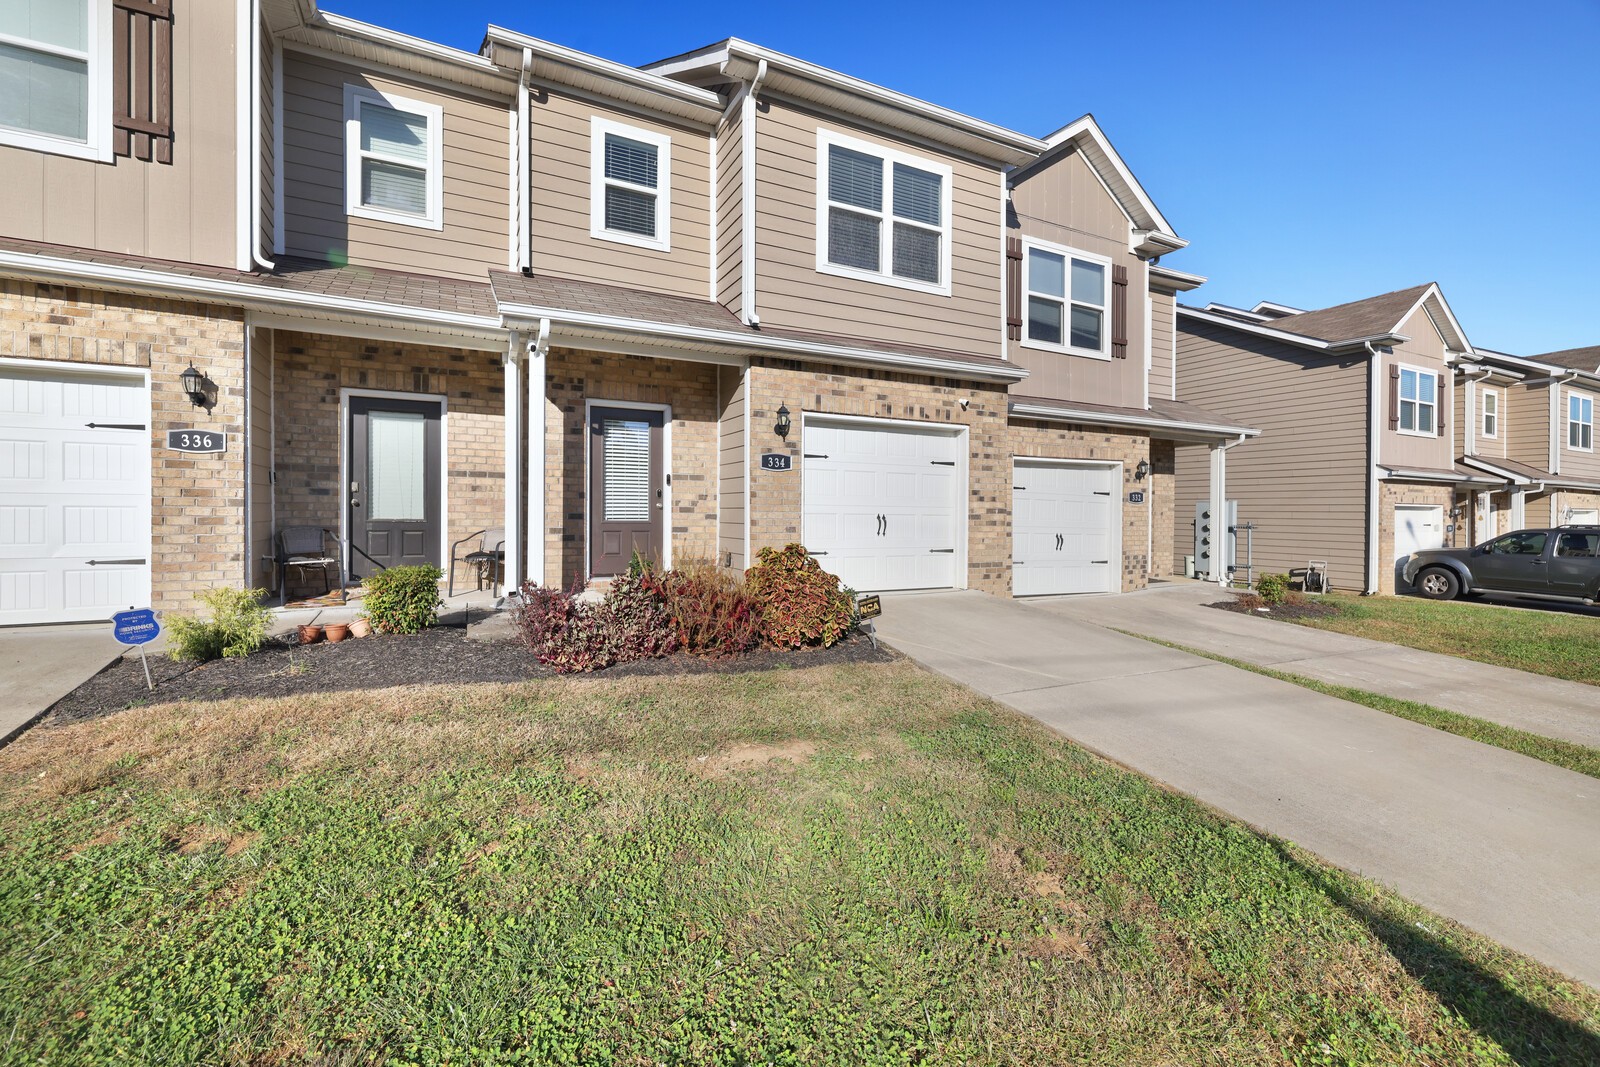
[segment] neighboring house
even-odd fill
[[[463,52],[318,10],[314,0],[19,0],[35,29],[0,58],[0,75],[27,78],[28,49],[60,59],[61,75],[0,106],[0,404],[0,624],[95,619],[133,603],[179,609],[205,587],[272,584],[275,532],[293,524],[327,528],[356,577],[384,565],[448,561],[453,542],[504,525],[508,579],[563,585],[616,574],[633,554],[747,567],[761,547],[800,540],[855,589],[978,588],[998,595],[1132,589],[1173,568],[1174,455],[1207,448],[1220,490],[1226,444],[1254,435],[1249,422],[1182,403],[1173,297],[1203,280],[1154,263],[1183,245],[1090,118],[1041,141],[736,39],[637,69],[492,26],[479,53]],[[181,451],[183,431],[207,434],[210,452]]]
[[[1600,394],[1600,347],[1549,353],[1523,358],[1480,349],[1462,356],[1456,367],[1459,401],[1457,439],[1464,467],[1504,479],[1501,487],[1464,494],[1457,503],[1470,524],[1470,543],[1477,544],[1510,530],[1526,527],[1600,523],[1600,462],[1594,450],[1594,409]]]
[[[1471,493],[1505,488],[1504,477],[1458,463],[1455,365],[1473,349],[1436,285],[1428,284],[1319,310],[1303,310],[1264,302],[1248,310],[1217,305],[1178,309],[1177,387],[1188,400],[1261,428],[1262,438],[1230,453],[1225,496],[1238,502],[1238,522],[1254,526],[1249,536],[1254,572],[1299,572],[1313,560],[1327,561],[1334,587],[1376,593],[1395,592],[1398,565],[1410,552],[1454,542],[1458,500]],[[1192,535],[1195,502],[1206,494],[1207,474],[1197,458],[1179,455],[1177,541],[1187,543]],[[1247,538],[1239,536],[1234,566],[1245,567]]]

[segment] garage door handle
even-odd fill
[[[829,554],[827,551],[807,551],[808,556],[821,556]]]
[[[815,454],[803,453],[803,458],[809,459],[812,458],[825,459],[830,457],[826,454]]]
[[[1092,560],[1090,564],[1099,564],[1101,565],[1110,563],[1108,559],[1106,560]]]
[[[91,566],[106,565],[144,565],[147,561],[141,558],[138,559],[87,560],[87,565]]]
[[[929,461],[934,465],[939,465],[954,466],[956,461]]]
[[[144,430],[148,427],[143,424],[119,424],[97,423],[91,422],[85,425],[89,428],[102,428],[126,430]]]
[[[1108,491],[1094,491],[1094,495],[1110,496],[1112,494]]]
[[[1058,533],[1056,536],[1056,547],[1059,552],[1063,547],[1063,535]]]
[[[939,549],[938,548],[928,550],[932,553],[952,553],[955,551],[953,548]]]

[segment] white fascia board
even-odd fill
[[[1163,289],[1170,289],[1176,292],[1187,292],[1199,287],[1208,281],[1207,277],[1153,264],[1150,267],[1150,275],[1153,289],[1158,284]]]
[[[982,366],[935,358],[766,336],[753,332],[728,331],[527,305],[501,304],[501,311],[507,327],[517,327],[546,318],[553,323],[616,331],[622,333],[720,345],[736,351],[770,352],[792,358],[796,355],[839,362],[939,374],[945,376],[1004,382],[1020,381],[1027,376],[1028,371],[1017,367]]]
[[[1098,411],[1032,404],[1011,404],[1008,409],[1012,415],[1054,421],[1065,421],[1103,425],[1125,426],[1201,434],[1232,439],[1245,439],[1260,436],[1260,429],[1167,420],[1158,418],[1111,414]]]
[[[429,41],[341,15],[321,11],[308,25],[399,50],[443,64],[456,66],[493,77],[512,78],[506,71],[482,55]]]
[[[1453,474],[1447,477],[1438,472],[1432,471],[1379,465],[1384,472],[1383,481],[1397,480],[1402,481],[1425,482],[1435,484],[1482,484],[1485,480]],[[1496,484],[1490,480],[1489,484]]]
[[[1333,352],[1358,351],[1368,344],[1394,347],[1410,341],[1410,336],[1394,332],[1330,342],[1238,320],[1234,318],[1180,305],[1176,308],[1178,316],[1190,318],[1252,334],[1271,338],[1288,344],[1320,351]]]
[[[1436,283],[1430,283],[1429,287],[1394,325],[1393,329],[1397,330],[1421,307],[1433,300],[1442,312],[1455,336],[1453,345],[1450,338],[1444,338],[1447,346],[1457,351],[1471,351],[1472,347]]]
[[[1286,315],[1306,313],[1309,309],[1296,308],[1279,303],[1262,300],[1251,311],[1260,315],[1264,310],[1281,312]]]
[[[257,285],[21,253],[0,251],[0,272],[26,277],[120,286],[160,295],[176,295],[188,298],[201,297],[221,304],[266,310],[295,308],[366,316],[403,323],[493,331],[501,331],[500,319],[490,316],[478,316],[280,289]]]
[[[503,44],[522,50],[530,50],[536,60],[541,59],[570,66],[606,78],[712,110],[720,115],[723,105],[720,97],[715,92],[674,80],[652,72],[609,60],[491,24],[487,29],[485,40]]]
[[[1136,224],[1145,222],[1144,228],[1180,241],[1175,230],[1158,209],[1153,200],[1143,188],[1091,114],[1087,114],[1045,137],[1044,143],[1047,147],[1044,155],[1065,144],[1088,140],[1099,149],[1128,193],[1147,215],[1146,220],[1135,220]]]
[[[1490,461],[1485,460],[1479,455],[1461,457],[1463,464],[1495,475],[1517,485],[1533,484],[1535,480],[1508,470],[1502,469],[1496,466]]]

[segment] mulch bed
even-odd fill
[[[417,685],[515,682],[556,676],[516,640],[469,640],[462,626],[439,626],[414,636],[382,635],[302,646],[290,635],[274,639],[254,655],[196,665],[151,655],[148,664],[157,689],[148,691],[139,659],[119,659],[52,706],[35,728],[50,728],[93,719],[135,706],[172,702],[275,697]],[[589,677],[650,676],[747,672],[839,664],[889,662],[898,657],[888,649],[874,649],[866,636],[856,634],[830,649],[794,651],[761,650],[742,657],[714,661],[682,654],[614,666]]]
[[[1260,617],[1287,620],[1323,618],[1336,616],[1341,612],[1336,604],[1314,599],[1306,599],[1298,603],[1285,603],[1274,606],[1264,613],[1247,606],[1241,597],[1233,596],[1223,601],[1206,605],[1211,608]]]

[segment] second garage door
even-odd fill
[[[1120,554],[1117,517],[1121,479],[1120,467],[1100,465],[1065,465],[1019,459],[1015,462],[1013,488],[1013,596],[1115,592],[1119,590]]]
[[[960,554],[961,434],[921,428],[806,419],[803,440],[803,540],[820,564],[857,592],[955,587]]]

